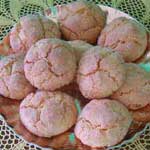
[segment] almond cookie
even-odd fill
[[[60,6],[58,12],[58,20],[60,23],[60,28],[62,32],[63,37],[67,40],[82,40],[92,44],[96,43],[98,37],[105,24],[106,20],[106,18],[105,14],[101,9],[101,8],[93,3],[82,0],[81,1],[79,0],[80,1],[69,3],[70,4]]]
[[[125,82],[122,87],[111,96],[113,98],[120,101],[121,102],[129,108],[134,120],[136,121],[143,122],[149,122],[150,120],[150,80],[149,73],[146,72],[136,64],[128,63],[130,64],[126,64],[127,76],[127,78]]]
[[[38,15],[29,15],[22,17],[18,23],[13,27],[10,33],[10,44],[12,48],[14,53],[18,52],[19,51],[26,51],[36,42],[41,39],[46,38],[60,38],[60,31],[56,23],[49,19],[44,16]]]
[[[13,99],[21,100],[22,99],[27,95],[32,92],[33,92],[34,89],[25,77],[24,73],[23,64],[24,59],[25,55],[24,53],[17,53],[19,54],[15,54],[4,57],[0,60],[0,94],[6,97]]]
[[[71,47],[70,46],[67,42],[57,39],[42,39],[32,46],[27,53],[24,63],[24,67],[26,78],[29,80],[31,84],[39,89],[44,90],[50,90],[52,91],[62,87],[63,86],[68,84],[73,81],[76,71],[76,59]]]
[[[98,46],[92,48],[88,51],[84,53],[80,61],[79,66],[77,78],[77,81],[81,92],[83,96],[90,99],[93,98],[101,98],[109,96],[121,87],[126,77],[126,72],[124,66],[124,62],[121,56],[118,52],[114,52],[110,49],[106,48],[102,48]]]
[[[127,78],[123,85],[114,93],[113,94],[111,97],[117,100],[118,100],[125,105],[131,110],[137,110],[143,108],[149,104],[150,104],[150,78],[149,73],[148,73],[137,65],[132,63],[129,63],[125,65],[127,73]]]
[[[55,92],[37,91],[36,93],[32,93],[27,96],[22,102],[20,106],[20,118],[25,127],[31,132],[36,135],[42,137],[51,137],[57,135],[66,131],[74,125],[76,121],[77,115],[77,111],[75,105],[73,101],[74,99],[70,96],[64,93],[60,92]]]
[[[88,43],[84,42],[86,41],[76,40],[72,40],[74,41],[68,41],[68,42],[72,47],[76,57],[77,61],[78,62],[79,62],[81,58],[83,53],[86,51],[88,51],[91,47],[92,49],[92,45]]]
[[[125,106],[118,102],[114,100],[106,99],[102,99],[100,100],[94,99],[84,107],[78,119],[77,123],[75,127],[75,134],[78,139],[80,139],[83,144],[93,147],[103,147],[112,146],[117,144],[123,140],[123,139],[127,133],[132,121],[132,117],[131,115]]]
[[[147,45],[147,35],[145,29],[135,21],[124,17],[120,17],[116,19],[115,19],[104,28],[99,37],[98,41],[98,45],[115,49],[115,50],[120,52],[126,62],[131,62],[136,60],[145,52]]]
[[[150,104],[140,109],[136,110],[130,110],[130,111],[132,115],[134,120],[140,122],[150,122]]]

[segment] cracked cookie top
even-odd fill
[[[127,71],[127,78],[126,80],[119,90],[116,91],[111,97],[117,100],[118,100],[128,107],[128,108],[132,110],[136,110],[144,107],[150,104],[150,80],[149,73],[148,73],[137,65],[138,64],[129,63],[125,65],[125,67]]]
[[[50,90],[52,91],[62,87],[72,82],[75,76],[76,70],[76,59],[71,47],[70,46],[67,42],[57,39],[42,39],[32,46],[28,52],[25,58],[24,64],[24,68],[26,77],[31,83],[31,84],[39,89],[44,90]]]
[[[75,127],[75,134],[82,142],[84,144],[89,145],[87,146],[97,147],[112,146],[120,142],[124,137],[127,133],[130,125],[132,121],[132,118],[129,112],[125,106],[118,102],[114,100],[108,99],[103,99],[97,100],[99,99],[95,99],[91,101],[83,108],[83,109],[78,119],[77,123]]]
[[[82,40],[88,42],[92,44],[96,43],[98,37],[105,24],[106,18],[105,14],[101,9],[100,7],[90,2],[85,1],[81,0],[82,1],[73,2],[66,5],[63,5],[59,7],[58,14],[58,20],[60,23],[60,28],[65,39],[70,40]]]
[[[18,52],[19,51],[26,51],[36,42],[41,39],[46,38],[60,38],[60,34],[61,35],[57,24],[51,20],[45,17],[46,16],[36,15],[29,15],[22,17],[18,23],[13,27],[10,33],[10,44],[12,48],[14,53]]]
[[[33,91],[34,89],[25,77],[24,73],[23,64],[24,59],[25,55],[25,53],[17,53],[19,54],[15,54],[7,56],[0,60],[0,94],[4,96],[4,97],[8,97],[8,98],[21,100],[22,99],[27,95]]]
[[[106,48],[102,48],[98,46],[96,46],[84,53],[80,61],[78,71],[77,80],[81,93],[87,98],[101,98],[109,96],[121,87],[126,77],[126,72],[124,66],[124,62],[120,54],[111,50],[111,49]]]
[[[137,60],[143,54],[146,49],[147,45],[147,37],[146,30],[135,21],[124,17],[120,17],[118,18],[113,20],[112,22],[105,26],[100,35],[98,41],[98,45],[106,47],[112,48],[115,50],[120,52],[126,62],[131,62]]]
[[[93,45],[90,44],[85,42],[86,41],[78,40],[74,40],[72,41],[68,41],[68,42],[71,46],[72,47],[76,57],[77,61],[78,62],[79,62],[81,58],[83,53],[86,51],[87,51],[91,48],[92,48]]]
[[[73,101],[73,97],[61,92],[55,92],[37,91],[36,93],[32,93],[27,96],[22,102],[20,106],[20,117],[22,122],[29,131],[38,136],[45,137],[51,137],[59,134],[64,132],[74,125],[76,121],[77,115],[77,113],[75,105]]]

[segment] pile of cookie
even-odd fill
[[[14,26],[10,32],[10,44],[12,49],[11,54],[0,60],[0,94],[6,98],[21,100],[20,111],[20,118],[24,126],[32,133],[41,137],[51,137],[62,133],[68,130],[75,125],[74,132],[77,138],[84,144],[93,147],[106,147],[115,145],[122,141],[126,135],[133,120],[135,121],[146,122],[150,121],[150,74],[141,68],[134,62],[142,57],[146,50],[148,41],[147,37],[147,33],[143,27],[133,20],[122,17],[115,19],[110,23],[106,25],[107,16],[105,12],[98,6],[90,2],[79,0],[59,7],[57,22],[51,19],[41,15],[29,15],[22,17],[18,23]],[[76,82],[82,95],[89,101],[82,110],[80,114],[77,113],[77,109],[74,102],[76,98],[61,91],[61,88],[72,83]]]

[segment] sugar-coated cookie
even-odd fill
[[[128,107],[129,109],[134,110],[140,109],[150,104],[150,77],[149,73],[148,73],[137,65],[138,64],[129,63],[125,65],[127,73],[127,77],[125,82],[124,83],[111,97],[117,100],[118,100]]]
[[[20,118],[22,122],[27,129],[34,134],[38,136],[45,137],[51,137],[57,135],[66,131],[75,124],[77,116],[77,113],[75,105],[72,97],[64,93],[60,92],[55,92],[37,91],[36,93],[32,93],[27,96],[22,102],[20,106]]]
[[[126,107],[117,101],[108,99],[104,99],[98,100],[94,100],[90,101],[83,109],[79,117],[75,127],[75,134],[78,139],[80,139],[83,144],[93,147],[99,147],[112,146],[120,142],[121,142],[127,133],[129,128],[132,121],[132,117]]]
[[[120,52],[126,62],[131,62],[136,60],[140,57],[141,57],[145,50],[146,50],[147,44],[147,37],[146,30],[134,20],[128,19],[124,17],[120,17],[118,18],[113,20],[110,24],[106,25],[106,26],[101,33],[98,40],[98,44],[101,46],[103,46],[115,49],[115,50]]]
[[[114,52],[110,49],[106,48],[102,48],[98,46],[92,48],[88,51],[84,53],[80,61],[78,70],[77,81],[81,92],[83,96],[90,99],[95,98],[103,98],[109,96],[114,92],[120,88],[125,80],[126,76],[126,72],[124,66],[124,62],[121,56],[118,52]]]
[[[130,111],[132,115],[134,120],[140,122],[150,122],[150,104],[140,109],[136,110],[130,110]]]
[[[106,20],[106,16],[104,12],[101,9],[101,8],[93,3],[82,0],[78,0],[77,2],[73,2],[66,5],[63,5],[59,7],[58,14],[58,20],[60,23],[60,28],[62,32],[63,37],[67,40],[83,40],[87,42],[92,44],[96,43],[98,37],[105,24]]]
[[[42,39],[33,45],[29,50],[25,58],[24,64],[24,68],[26,77],[30,82],[31,84],[39,89],[44,90],[50,90],[52,91],[62,87],[63,86],[68,84],[73,81],[76,71],[76,59],[71,47],[68,43],[59,39]]]
[[[6,97],[13,99],[21,100],[34,90],[34,89],[25,77],[23,63],[25,55],[24,53],[20,53],[11,55],[5,57],[0,60],[0,94]]]
[[[19,51],[26,51],[36,42],[41,39],[46,38],[60,38],[61,33],[56,23],[49,19],[44,16],[38,15],[26,15],[28,16],[21,17],[19,22],[14,26],[10,32],[10,44],[12,48],[15,53]]]

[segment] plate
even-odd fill
[[[1,147],[0,148],[8,148],[5,146],[10,145],[12,149],[13,150],[23,150],[28,149],[49,150],[52,148],[63,150],[63,149],[74,150],[80,149],[81,150],[89,150],[93,148],[91,148],[82,144],[79,140],[76,139],[73,132],[73,128],[66,132],[60,135],[56,136],[52,138],[41,138],[34,135],[25,129],[25,128],[20,121],[19,116],[19,104],[21,103],[16,100],[11,100],[1,97],[0,98],[0,112],[4,117],[0,116],[0,126],[1,130],[0,131],[1,135],[0,142]],[[141,145],[140,149],[144,149],[144,144],[141,143],[142,140],[148,142],[144,138],[143,134],[146,135],[150,136],[150,126],[148,123],[147,125],[139,123],[135,123],[130,129],[130,131],[127,136],[126,139],[116,146],[108,148],[110,150],[122,148],[124,150],[128,147],[128,149],[132,149],[132,146],[139,147],[138,145]],[[63,91],[72,95],[77,98],[76,99],[75,104],[76,104],[78,109],[82,108],[85,104],[86,99],[83,102],[83,97],[81,96],[75,83],[72,84],[63,88]],[[128,15],[116,9],[106,6],[100,5],[100,6],[107,14],[107,23],[111,22],[114,19],[120,17],[125,17],[130,18],[135,20],[135,19]],[[6,55],[10,53],[11,49],[9,42],[9,33],[3,40],[0,45],[0,55]],[[55,7],[53,7],[44,11],[45,15],[55,20],[57,16],[57,9],[59,6]],[[78,99],[82,99],[79,102]],[[140,144],[137,144],[137,140],[138,142]],[[8,143],[6,142],[9,141]]]

